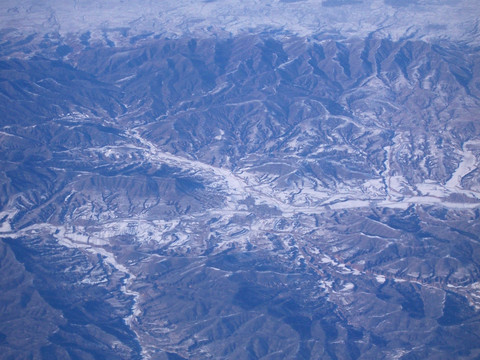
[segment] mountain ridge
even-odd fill
[[[478,48],[449,43],[376,39],[321,40],[253,34],[227,38],[136,39],[124,47],[92,46],[85,37],[45,46],[33,56],[16,60],[15,53],[2,52],[0,94],[1,123],[0,136],[1,167],[0,222],[3,266],[25,273],[26,282],[13,286],[11,292],[37,291],[44,299],[30,305],[52,321],[38,345],[19,349],[13,342],[15,332],[29,329],[1,327],[0,346],[14,356],[89,358],[307,358],[336,359],[437,357],[475,358],[480,352],[475,340],[479,327],[479,243],[480,193],[477,173],[480,150],[478,115]],[[11,305],[11,297],[1,296],[0,302]],[[96,315],[110,323],[102,328]]]

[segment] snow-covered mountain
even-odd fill
[[[479,337],[480,131],[478,22],[479,7],[471,2],[431,1],[303,1],[265,2],[108,2],[2,2],[0,60],[0,270],[0,347],[6,358],[85,359],[300,359],[445,358],[474,359],[480,355]]]

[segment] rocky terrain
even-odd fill
[[[56,33],[24,35],[7,29],[0,34],[0,272],[0,348],[5,359],[383,359],[474,359],[480,357],[480,121],[480,51],[473,42],[407,37],[392,39],[373,32],[362,38],[321,33],[307,35],[272,31],[173,36],[113,29],[102,33],[85,31],[67,36]],[[341,7],[341,2],[326,1],[325,7]]]

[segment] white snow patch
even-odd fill
[[[346,283],[341,291],[348,291],[353,290],[355,286],[354,285],[353,283]]]
[[[10,222],[10,218],[14,217],[17,212],[12,212],[2,211],[4,212],[0,212],[0,219],[1,219],[5,218],[1,224],[0,222],[0,233],[7,233],[12,231],[11,225]]]
[[[474,154],[471,150],[467,150],[469,145],[478,144],[478,141],[469,141],[464,143],[463,147],[463,151],[458,152],[464,157],[456,170],[452,175],[450,179],[445,186],[454,192],[459,189],[462,189],[461,182],[464,176],[476,168],[476,158]]]
[[[216,138],[213,139],[218,140],[222,140],[224,137],[225,132],[224,131],[220,129],[219,132],[220,130],[220,134],[214,137]]]

